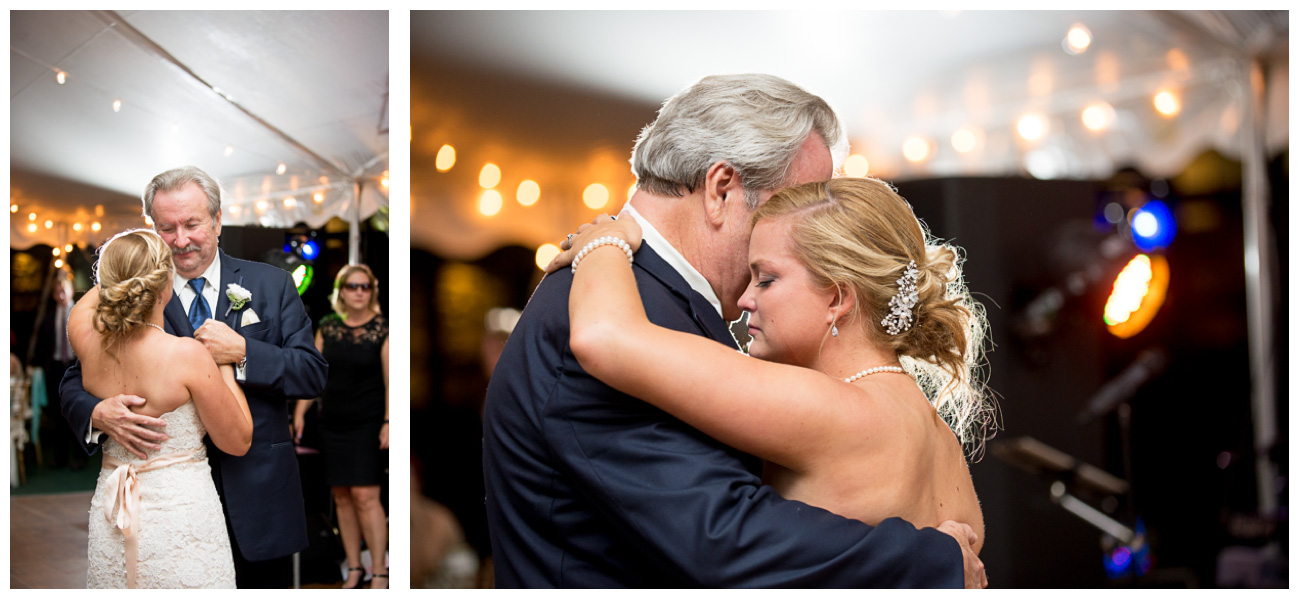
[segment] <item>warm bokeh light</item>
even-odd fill
[[[37,217],[36,213],[32,212],[34,213],[29,213],[29,221],[34,221],[38,218]]]
[[[1178,114],[1181,109],[1181,103],[1177,95],[1173,92],[1169,90],[1162,90],[1153,97],[1153,103],[1157,111],[1164,116],[1170,117]]]
[[[104,216],[104,209],[102,204],[97,204],[95,207],[95,216],[100,217]]]
[[[292,208],[296,207],[297,203],[296,199],[291,196],[285,196],[282,201],[285,208]]]
[[[1047,124],[1046,119],[1041,115],[1033,114],[1023,116],[1017,123],[1017,133],[1024,139],[1028,141],[1035,141],[1042,138],[1046,134],[1047,128]]]
[[[586,188],[583,193],[583,199],[586,206],[592,209],[599,209],[603,208],[608,204],[609,198],[609,191],[605,186],[599,183],[593,183]]]
[[[501,194],[495,190],[485,190],[479,201],[479,209],[480,213],[486,216],[493,216],[499,213],[503,205],[503,200]]]
[[[500,183],[501,177],[501,171],[499,167],[492,163],[486,163],[480,172],[479,179],[479,185],[485,189],[490,189],[494,188]]]
[[[56,257],[60,255],[61,253],[61,249],[57,247],[56,247],[52,249],[52,255]]]
[[[381,185],[384,189],[388,188],[390,183],[389,180],[389,171],[385,170],[382,175],[381,180]]]
[[[69,252],[69,253],[73,251],[73,247],[72,244],[66,244],[64,248],[65,252]]]
[[[287,168],[286,163],[280,162],[277,167],[276,171],[277,175],[282,175],[286,172]]]
[[[1164,256],[1139,254],[1131,260],[1117,277],[1105,307],[1103,319],[1111,333],[1121,338],[1129,338],[1138,333],[1148,325],[1164,302],[1169,280],[1168,264]]]
[[[930,146],[928,141],[919,137],[911,137],[904,142],[903,149],[903,154],[908,161],[915,162],[921,162],[930,156]]]
[[[1081,119],[1086,128],[1092,131],[1103,131],[1107,129],[1114,123],[1116,116],[1115,110],[1110,104],[1103,101],[1099,101],[1087,106],[1081,113]]]
[[[51,229],[53,226],[53,221],[51,220],[45,220],[44,225],[45,229]]]
[[[964,154],[968,153],[975,149],[977,144],[978,139],[975,131],[967,128],[962,128],[954,132],[951,137],[951,146],[958,152]]]
[[[29,232],[33,233],[37,231],[37,225],[34,223],[30,223],[27,228]]]
[[[101,230],[102,226],[99,222],[96,221],[91,224],[91,230],[94,232],[98,232]]]
[[[57,269],[62,268],[64,264],[62,259],[56,259],[54,263],[54,267]]]
[[[535,256],[535,263],[539,269],[545,269],[548,264],[561,252],[560,248],[554,244],[550,243],[546,243],[538,247]]]
[[[1067,52],[1075,55],[1080,54],[1086,51],[1092,42],[1092,35],[1089,29],[1085,26],[1081,24],[1075,24],[1070,28],[1064,41],[1064,47]]]
[[[56,79],[57,83],[61,85],[65,83],[67,78],[66,72],[60,70],[56,74]]]
[[[83,228],[83,224],[79,222],[75,222],[72,227],[72,229],[76,232],[81,232]]]
[[[313,201],[317,204],[323,203],[324,199],[324,194],[321,192],[316,192],[313,196]]]
[[[18,205],[14,204],[11,204],[11,213],[17,213],[18,211]]]
[[[234,150],[233,146],[229,145],[225,148],[224,152],[224,156],[228,157],[232,155],[234,151]]]
[[[518,185],[516,197],[518,203],[523,206],[531,206],[537,202],[540,197],[540,187],[535,181],[529,180],[524,180]]]
[[[454,148],[450,145],[443,145],[439,150],[436,156],[435,166],[438,172],[445,172],[451,169],[454,165],[456,161],[456,153]]]
[[[122,103],[120,99],[115,99],[112,106],[114,112],[120,112],[121,106],[122,108]]]
[[[265,200],[260,200],[255,203],[255,209],[258,214],[264,213],[269,207],[269,203]]]
[[[845,175],[849,177],[865,177],[869,172],[870,165],[867,158],[859,154],[853,154],[846,158],[843,167]]]

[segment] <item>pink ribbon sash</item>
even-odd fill
[[[202,459],[195,456],[198,450],[154,457],[140,464],[122,462],[106,454],[103,457],[103,467],[114,469],[108,480],[108,492],[111,500],[105,507],[105,518],[123,532],[127,575],[127,587],[131,589],[137,588],[137,574],[139,517],[141,493],[139,486],[138,475],[176,464],[187,462],[198,462]],[[118,509],[114,515],[114,506]]]

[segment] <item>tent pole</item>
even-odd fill
[[[361,201],[362,187],[361,178],[353,179],[354,206],[348,218],[349,226],[349,256],[348,263],[352,265],[361,263],[359,254],[360,234],[359,227],[361,216]]]
[[[1244,256],[1246,280],[1248,341],[1251,373],[1251,394],[1258,501],[1260,516],[1271,517],[1277,508],[1275,481],[1277,473],[1269,454],[1276,442],[1275,328],[1274,285],[1277,266],[1272,235],[1268,219],[1268,182],[1265,170],[1264,129],[1265,112],[1263,108],[1266,86],[1264,72],[1258,58],[1243,62],[1241,73],[1243,124],[1241,128],[1243,181],[1242,199],[1244,228]]]

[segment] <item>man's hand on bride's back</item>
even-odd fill
[[[589,243],[603,236],[615,236],[627,242],[634,253],[642,243],[642,229],[631,215],[622,215],[615,218],[603,213],[591,222],[580,225],[576,233],[568,235],[559,245],[562,251],[548,265],[546,270],[548,274],[571,264],[577,254]]]
[[[166,426],[165,420],[131,412],[130,406],[142,406],[146,400],[138,396],[122,394],[103,399],[94,408],[92,414],[92,428],[106,433],[128,451],[142,459],[147,458],[143,449],[156,450],[160,448],[160,444],[167,439],[168,435],[148,428],[153,427],[160,429]]]
[[[953,537],[959,544],[962,551],[965,588],[970,589],[982,589],[988,587],[988,581],[983,563],[971,548],[977,540],[976,534],[969,525],[950,520],[940,524],[937,529]]]

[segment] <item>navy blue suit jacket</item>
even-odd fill
[[[314,346],[314,336],[310,321],[288,273],[270,265],[231,258],[222,251],[221,284],[213,318],[221,320],[245,338],[247,350],[246,380],[242,383],[254,425],[252,444],[245,456],[237,457],[222,452],[209,441],[208,452],[214,480],[242,556],[249,561],[260,561],[289,555],[308,546],[303,497],[294,444],[289,434],[288,401],[319,396],[327,378],[327,363]],[[64,416],[80,439],[89,430],[91,415],[99,399],[84,391],[79,362],[68,371],[60,387]],[[192,337],[194,332],[178,298],[174,295],[164,310],[165,330],[174,335]],[[240,310],[227,312],[230,302],[224,290],[233,282],[251,291],[252,300]],[[243,314],[252,309],[261,322],[241,327]],[[85,445],[88,454],[96,450],[99,443]],[[159,368],[166,368],[167,357],[159,357]]]
[[[568,297],[572,276],[566,268],[543,279],[509,339],[488,387],[484,417],[484,466],[488,519],[498,587],[962,587],[963,579],[961,550],[954,539],[934,529],[919,530],[896,517],[873,527],[800,502],[786,500],[760,481],[761,461],[719,443],[654,406],[614,390],[587,374],[569,351]],[[637,252],[633,269],[649,319],[660,326],[708,337],[735,348],[735,342],[716,310],[646,244]]]

